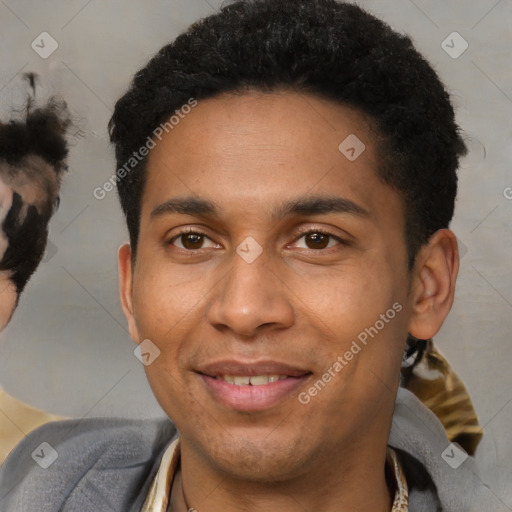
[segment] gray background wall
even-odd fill
[[[23,105],[21,74],[29,69],[42,75],[41,97],[61,91],[79,120],[85,136],[71,147],[70,172],[65,181],[60,209],[52,222],[51,241],[45,262],[29,285],[11,325],[0,337],[0,385],[13,395],[36,406],[66,416],[116,415],[146,417],[162,414],[151,393],[127,332],[118,299],[116,251],[127,236],[114,191],[101,201],[93,196],[94,187],[101,186],[116,168],[109,145],[106,126],[116,99],[123,93],[132,75],[163,45],[198,18],[217,10],[221,0],[113,0],[102,2],[95,0],[44,1],[4,0],[0,2],[0,115],[4,116],[11,105]],[[455,307],[436,340],[467,385],[486,433],[478,453],[487,479],[508,510],[512,510],[511,462],[512,382],[510,339],[512,328],[512,189],[511,157],[512,77],[510,56],[512,12],[512,0],[443,0],[359,0],[361,4],[399,30],[408,33],[438,71],[453,98],[459,123],[467,135],[471,153],[462,162],[458,200],[453,227],[461,242],[462,256]],[[60,45],[52,55],[43,60],[30,45],[45,30]],[[455,59],[444,50],[441,43],[456,30],[470,46]],[[455,39],[451,53],[463,48]]]

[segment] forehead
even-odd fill
[[[227,209],[249,212],[253,208],[259,211],[271,211],[287,200],[308,195],[336,195],[346,197],[362,205],[366,210],[379,209],[392,201],[399,208],[400,197],[379,179],[377,173],[379,161],[375,134],[366,118],[356,110],[318,97],[290,92],[281,91],[272,93],[250,92],[239,94],[227,94],[201,101],[173,127],[151,151],[147,162],[147,179],[143,202],[142,216],[148,215],[155,206],[168,200],[173,196],[193,196],[206,198]]]

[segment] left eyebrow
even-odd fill
[[[290,201],[275,210],[272,216],[276,221],[293,214],[314,215],[323,215],[331,213],[346,213],[364,217],[370,217],[370,213],[361,206],[348,198],[336,197],[314,196],[309,196]]]
[[[348,198],[324,196],[306,196],[289,201],[278,207],[271,212],[272,221],[276,222],[284,218],[295,214],[310,215],[323,215],[331,213],[345,213],[365,217],[370,217],[370,213],[361,206]],[[193,197],[185,197],[168,200],[154,208],[150,215],[151,219],[167,214],[176,213],[186,215],[197,216],[206,218],[213,217],[219,218],[219,209],[214,202],[206,199]]]

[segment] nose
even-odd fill
[[[234,254],[232,267],[216,288],[216,294],[213,299],[208,310],[207,317],[210,324],[220,330],[230,330],[237,335],[245,337],[254,337],[264,329],[276,329],[290,327],[294,321],[294,311],[289,299],[291,293],[282,280],[278,276],[278,270],[271,267],[271,263],[263,251],[257,260],[249,263],[237,254]]]

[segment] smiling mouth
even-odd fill
[[[267,375],[245,376],[239,376],[221,375],[214,377],[218,380],[223,380],[226,382],[239,386],[259,386],[264,385],[286,379],[290,377],[287,375],[275,375]]]
[[[274,373],[268,374],[259,374],[255,371],[246,369],[246,373],[252,373],[252,375],[233,375],[229,373],[212,375],[197,373],[204,384],[208,394],[216,404],[226,410],[248,413],[260,413],[282,405],[284,401],[296,396],[313,374],[309,372],[296,372],[296,375],[290,375]]]
[[[267,359],[263,360],[232,358],[209,362],[195,369],[197,375],[203,383],[205,391],[215,404],[219,405],[225,410],[256,413],[272,409],[297,394],[313,374],[310,370],[299,364],[289,364],[282,361]]]

